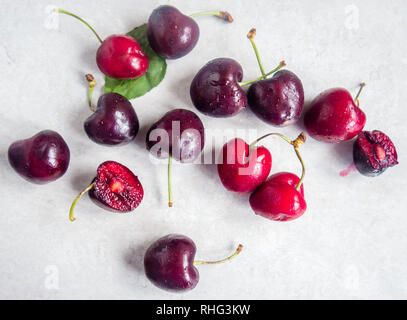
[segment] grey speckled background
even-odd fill
[[[167,76],[159,87],[133,102],[143,128],[133,144],[118,148],[107,148],[91,143],[82,129],[83,121],[90,113],[86,105],[86,84],[83,79],[83,73],[94,72],[100,88],[104,81],[93,59],[99,43],[85,27],[65,15],[55,22],[48,16],[47,6],[56,5],[80,14],[91,22],[102,36],[125,32],[145,22],[153,9],[166,1],[136,0],[116,1],[20,1],[2,0],[0,18],[0,195],[0,298],[47,299],[78,298],[148,299],[255,298],[272,299],[295,298],[407,298],[407,257],[406,154],[407,49],[406,34],[407,2],[403,0],[381,1],[284,1],[170,1],[187,13],[218,8],[230,10],[236,21],[231,25],[211,17],[200,17],[201,38],[194,51],[181,60],[169,62]],[[149,125],[167,111],[176,107],[193,109],[188,93],[190,81],[199,68],[210,59],[221,56],[233,57],[242,63],[246,80],[259,75],[257,64],[246,34],[251,27],[257,27],[257,43],[267,69],[271,69],[282,59],[303,80],[307,102],[321,91],[334,86],[347,87],[354,95],[361,80],[368,84],[361,98],[361,105],[367,114],[367,129],[380,129],[388,133],[398,147],[400,165],[373,180],[354,173],[343,179],[337,174],[351,162],[351,143],[328,145],[310,140],[301,148],[309,170],[305,183],[308,210],[302,218],[290,223],[277,223],[255,216],[248,205],[248,197],[227,193],[219,182],[214,165],[175,165],[173,169],[174,209],[166,207],[166,165],[152,165],[143,145],[144,135]],[[158,237],[174,232],[188,235],[194,239],[198,247],[197,257],[201,259],[219,259],[241,242],[246,248],[236,261],[221,265],[200,267],[201,280],[195,291],[180,295],[167,293],[152,286],[144,276],[141,262],[146,246]],[[7,148],[12,141],[29,136],[45,128],[58,130],[70,144],[72,159],[69,170],[63,178],[51,184],[39,186],[25,182],[11,170],[6,158]],[[120,216],[99,209],[85,197],[76,208],[77,221],[73,224],[68,221],[68,209],[75,195],[90,182],[98,164],[107,159],[120,161],[136,172],[146,191],[142,204],[134,213]],[[247,110],[230,120],[201,117],[207,129],[258,129],[258,135],[277,130],[262,123]],[[273,172],[288,170],[299,172],[297,160],[288,147],[275,138],[265,142],[274,156]],[[282,133],[293,137],[302,129],[301,124],[281,129]]]

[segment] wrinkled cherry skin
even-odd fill
[[[123,165],[114,161],[107,161],[98,166],[97,172],[97,176],[93,179],[94,187],[89,190],[89,197],[95,204],[104,209],[115,212],[129,212],[138,207],[142,200],[144,195],[144,190],[138,178],[133,172]],[[111,186],[114,182],[122,184],[122,189],[113,191]]]
[[[8,152],[8,156],[9,162],[15,171],[22,177],[28,181],[38,184],[43,184],[54,181],[64,175],[68,168],[70,160],[70,151],[68,146],[64,140],[57,132],[50,130],[45,130],[38,133],[29,139],[17,141],[10,145]]]
[[[303,86],[300,80],[293,72],[286,70],[281,70],[274,74],[272,78],[258,81],[251,85],[247,94],[249,107],[260,119],[274,126],[285,126],[297,122],[301,115],[304,104],[304,93]]]
[[[286,172],[280,172],[269,177],[256,191],[252,193],[249,200],[252,208],[256,214],[275,221],[288,221],[296,219],[302,215],[306,210],[306,203],[304,199],[304,194],[303,183],[298,192],[295,188],[300,180],[296,175]]]
[[[398,164],[397,158],[398,158],[396,149],[393,143],[387,135],[377,129],[373,131],[362,131],[358,136],[353,145],[353,161],[358,171],[363,175],[371,177],[377,176],[384,172],[388,168]]]
[[[204,147],[205,139],[205,135],[203,123],[200,119],[194,112],[184,109],[176,109],[166,113],[160,120],[159,120],[151,126],[146,136],[146,148],[158,158],[167,158],[169,153],[173,158],[181,162],[193,162],[200,154]],[[158,137],[154,137],[154,130],[160,129],[168,134],[168,140],[161,136],[158,131],[156,131],[159,135]],[[161,143],[154,148],[158,150],[152,149],[157,143]],[[176,129],[178,125],[179,129],[179,134]]]
[[[272,158],[268,149],[262,146],[256,147],[250,149],[248,144],[242,139],[237,138],[231,140],[223,146],[219,162],[217,166],[219,176],[222,183],[228,191],[240,193],[248,193],[252,192],[261,184],[266,180],[270,172],[272,164]]]
[[[336,143],[352,139],[362,131],[366,121],[365,113],[356,105],[351,95],[347,90],[340,88],[334,88],[326,91],[317,96],[312,102],[304,118],[304,123],[309,135],[315,139],[323,142]]]
[[[106,145],[123,145],[128,143],[136,137],[139,129],[139,122],[136,113],[129,100],[117,93],[106,93],[99,98],[95,112],[85,121],[84,128],[89,138],[96,143]]]
[[[96,60],[98,66],[102,73],[112,78],[119,79],[132,79],[137,78],[145,74],[149,65],[149,59],[142,51],[137,41],[129,35],[111,35],[103,41],[97,51]]]
[[[154,10],[150,15],[147,26],[147,35],[149,43],[153,50],[161,56],[167,59],[177,59],[186,55],[196,46],[199,38],[199,26],[192,18],[182,14],[179,10],[174,7],[166,5],[162,5]]]
[[[156,240],[147,250],[144,257],[144,268],[147,278],[155,285],[163,290],[179,292],[193,289],[197,284],[199,280],[199,271],[194,267],[193,263],[196,251],[196,247],[193,241],[189,238],[182,235],[171,234]]]
[[[229,58],[218,58],[209,62],[197,73],[192,82],[190,88],[190,95],[193,103],[196,108],[203,113],[209,116],[218,117],[229,117],[235,115],[244,109],[247,104],[247,97],[245,93],[238,83],[242,81],[243,77],[243,72],[242,68],[238,62]]]

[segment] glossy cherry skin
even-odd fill
[[[130,36],[126,35],[111,35],[103,41],[97,51],[96,60],[98,66],[102,73],[112,78],[119,79],[132,79],[137,78],[145,74],[149,65],[149,59],[142,51],[138,42]]]
[[[169,291],[175,291],[177,292],[191,290],[196,286],[199,280],[199,271],[194,267],[193,263],[196,251],[196,247],[193,241],[189,238],[182,235],[170,234],[155,241],[147,250],[144,257],[144,268],[146,276],[153,284],[162,289]]]
[[[199,38],[199,26],[192,18],[182,14],[177,8],[167,5],[162,5],[155,9],[150,15],[147,26],[147,35],[149,43],[153,50],[161,56],[167,59],[177,59],[186,55],[196,46]]]
[[[123,145],[128,143],[136,137],[139,129],[139,122],[136,113],[129,100],[117,93],[106,93],[99,98],[95,112],[85,121],[84,128],[89,138],[96,143],[106,145]]]
[[[262,146],[251,148],[249,146],[244,140],[237,138],[231,140],[223,146],[220,160],[217,166],[219,176],[222,183],[228,191],[240,193],[248,193],[252,192],[267,179],[271,169],[272,163],[272,158],[268,149]]]
[[[175,159],[181,162],[193,162],[200,154],[204,147],[205,139],[204,127],[202,122],[198,116],[193,112],[185,109],[176,109],[166,113],[160,120],[159,120],[151,126],[146,136],[146,147],[152,154],[158,158],[167,158],[169,154]]]
[[[32,137],[27,139],[14,142],[8,149],[8,156],[9,162],[15,171],[26,180],[38,184],[43,184],[54,181],[64,175],[68,168],[70,160],[70,151],[68,146],[62,137],[57,132],[50,130],[45,130],[38,133]]]
[[[190,95],[193,103],[196,108],[203,113],[209,116],[218,117],[229,117],[235,115],[244,109],[247,104],[247,97],[245,93],[238,83],[242,81],[243,77],[243,72],[242,68],[238,62],[229,58],[218,58],[209,62],[197,73],[192,82],[190,88]]]
[[[285,126],[297,122],[301,115],[304,104],[304,93],[303,86],[300,79],[292,72],[287,70],[281,70],[274,74],[272,78],[258,81],[251,85],[247,94],[249,107],[255,114],[258,117],[265,122],[274,126]]]
[[[315,139],[323,142],[336,143],[352,139],[363,130],[366,120],[365,114],[355,103],[351,95],[347,90],[340,88],[334,88],[326,91],[317,96],[312,102],[304,117],[304,123],[309,135]]]
[[[256,191],[252,193],[249,200],[252,208],[256,214],[275,221],[288,221],[296,219],[302,215],[306,210],[306,203],[304,199],[304,189],[302,184],[298,192],[296,188],[300,180],[296,175],[286,172],[280,172],[269,177]]]

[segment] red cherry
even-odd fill
[[[218,164],[218,174],[223,185],[230,191],[241,193],[249,193],[254,191],[259,185],[265,181],[270,172],[272,164],[272,158],[270,152],[264,146],[256,147],[250,147],[244,140],[237,138],[231,140],[223,146],[221,163]]]
[[[335,143],[349,140],[356,136],[363,130],[366,120],[365,113],[359,107],[358,99],[360,91],[354,101],[350,94],[347,90],[339,88],[334,88],[326,91],[322,93],[313,100],[310,107],[306,113],[304,119],[304,124],[310,136],[317,140],[325,142]],[[364,84],[362,84],[361,89],[363,88]]]
[[[97,51],[96,60],[99,69],[106,75],[112,78],[119,79],[132,79],[137,78],[145,74],[149,65],[149,59],[142,51],[138,42],[133,37],[126,35],[111,35],[103,41],[94,29],[84,20],[80,17],[72,13],[65,10],[56,8],[54,11],[68,15],[77,19],[86,25],[95,35],[101,44]]]
[[[295,187],[300,183],[300,178],[294,174],[287,172],[280,172],[269,177],[250,197],[250,204],[255,213],[269,219],[277,221],[286,221],[293,220],[301,216],[306,210],[306,203],[304,199],[304,189],[302,183],[298,191]]]
[[[112,78],[119,79],[131,79],[139,77],[145,74],[148,68],[149,62],[148,57],[142,51],[138,42],[130,36],[126,35],[112,35],[103,41],[97,52],[96,59],[99,69],[106,75]]]

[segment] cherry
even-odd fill
[[[262,146],[256,147],[253,145],[248,145],[243,139],[235,138],[226,143],[222,149],[221,158],[217,167],[220,179],[225,188],[231,191],[241,193],[248,193],[252,192],[261,184],[266,180],[270,172],[272,164],[272,158],[268,149]]]
[[[299,189],[296,188],[300,180],[297,175],[287,172],[280,172],[269,177],[255,192],[251,194],[249,201],[252,208],[256,214],[275,221],[286,221],[293,220],[301,216],[306,210],[306,203],[304,199],[304,192],[302,183]]]
[[[44,130],[27,139],[17,141],[11,144],[8,150],[8,159],[10,164],[19,175],[28,181],[38,184],[43,184],[54,181],[64,175],[68,168],[70,160],[70,151],[68,146],[62,137],[57,132],[50,130]]]
[[[305,166],[298,150],[299,146],[305,142],[305,134],[301,133],[293,142],[279,133],[272,133],[259,138],[257,141],[271,135],[276,135],[282,138],[288,142],[293,146],[297,156],[301,163],[302,167],[302,174],[301,179],[294,174],[287,172],[281,172],[271,176],[252,193],[249,200],[252,208],[256,214],[275,221],[286,221],[293,220],[301,216],[306,210],[306,203],[304,199],[304,188],[302,183],[305,175]]]
[[[139,122],[136,113],[129,100],[120,94],[114,93],[106,93],[99,98],[96,109],[93,108],[90,103],[90,108],[94,113],[88,117],[84,124],[84,128],[89,138],[96,143],[106,145],[123,145],[128,143],[136,137],[139,129]],[[87,75],[89,80],[93,80],[93,84],[90,83],[91,87],[94,83],[93,77],[91,75]]]
[[[332,143],[336,143],[349,140],[356,136],[362,131],[366,121],[365,113],[359,107],[359,96],[365,84],[362,83],[359,91],[354,101],[347,90],[340,88],[331,89],[323,92],[314,99],[304,117],[304,124],[310,136],[319,141]]]
[[[196,108],[203,113],[209,116],[218,117],[229,117],[235,115],[244,109],[247,104],[247,95],[241,87],[262,79],[262,76],[253,80],[245,82],[240,82],[243,78],[243,71],[241,65],[236,61],[230,58],[218,58],[209,62],[204,66],[200,70],[195,76],[190,87],[190,95],[193,103]],[[282,66],[281,65],[264,75],[267,76],[279,70]]]
[[[115,161],[106,161],[99,165],[97,169],[97,174],[90,185],[83,190],[74,200],[70,208],[69,217],[71,221],[75,220],[73,213],[74,208],[78,200],[87,192],[94,203],[103,208],[115,212],[129,212],[138,207],[142,200],[144,193],[143,188],[137,176],[125,166]]]
[[[199,39],[199,27],[192,17],[205,14],[217,16],[227,21],[232,22],[233,20],[229,13],[220,11],[210,11],[197,13],[189,16],[183,14],[175,7],[167,5],[162,5],[155,9],[150,15],[147,26],[147,36],[150,45],[156,53],[167,59],[177,59],[184,56],[194,49]]]
[[[266,79],[265,74],[254,39],[257,30],[252,28],[247,36],[251,42],[256,55],[257,60],[264,79],[256,82],[251,85],[247,93],[249,107],[255,114],[259,118],[269,124],[276,126],[285,126],[297,122],[300,117],[304,104],[304,92],[302,82],[293,72],[286,70],[282,70],[275,73],[271,79]],[[286,66],[283,60],[279,65]]]
[[[132,79],[137,78],[145,74],[148,68],[149,60],[147,56],[142,51],[138,42],[130,36],[126,35],[111,35],[103,41],[93,28],[84,20],[78,16],[62,9],[55,9],[55,11],[61,13],[69,15],[84,23],[95,35],[101,44],[97,51],[96,57],[96,61],[100,71],[111,78],[120,79]]]
[[[199,280],[199,274],[198,269],[194,266],[202,264],[218,264],[230,260],[241,252],[243,246],[239,245],[235,253],[229,257],[218,261],[209,262],[194,260],[196,249],[194,242],[186,236],[174,234],[170,234],[159,239],[152,244],[147,250],[144,257],[144,267],[147,278],[156,286],[164,290],[178,292],[192,290],[197,284]]]
[[[388,168],[398,164],[396,148],[388,136],[379,130],[374,130],[372,131],[362,131],[358,136],[353,145],[353,158],[355,166],[360,173],[366,176],[373,177],[381,174]]]
[[[171,186],[171,159],[174,158],[182,163],[189,162],[193,162],[201,153],[203,149],[205,140],[204,127],[202,122],[198,116],[193,112],[185,109],[175,109],[167,113],[160,119],[151,126],[146,136],[146,148],[156,157],[160,159],[168,158],[168,182],[169,204],[170,208],[173,204]]]

